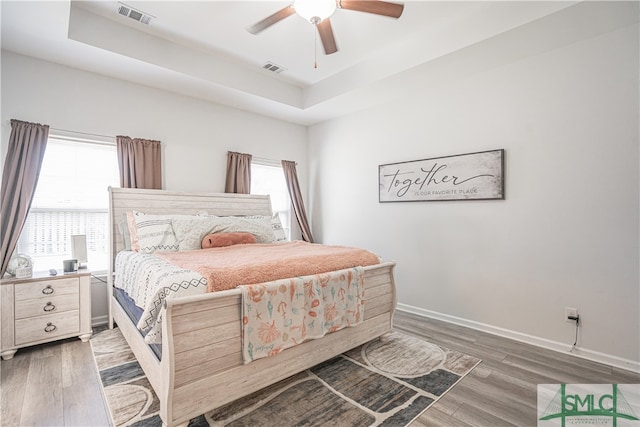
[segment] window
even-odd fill
[[[262,194],[270,195],[272,207],[274,214],[278,213],[287,238],[290,238],[291,204],[282,166],[277,163],[263,160],[257,160],[253,159],[251,165],[251,194]]]
[[[107,270],[109,247],[108,202],[108,186],[119,187],[119,179],[115,141],[108,142],[75,138],[59,137],[50,135],[48,141],[36,190],[28,216],[17,246],[16,253],[28,254],[33,260],[33,271],[40,271],[52,268],[61,269],[63,260],[71,258],[71,235],[86,234],[88,261],[91,270]]]

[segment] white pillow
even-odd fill
[[[272,229],[276,238],[276,242],[284,242],[289,241],[281,222],[280,218],[278,213],[275,213],[272,217],[270,221]]]
[[[200,249],[202,240],[207,234],[225,232],[247,232],[253,234],[256,238],[256,243],[271,243],[275,241],[275,236],[273,232],[269,221],[262,219],[252,219],[237,217],[202,217],[191,219],[176,218],[172,221],[172,225],[178,245],[180,251],[194,250]]]
[[[248,216],[242,217],[249,219],[257,219],[261,220],[268,221],[273,232],[275,237],[275,242],[285,242],[289,240],[285,232],[277,212],[270,217],[268,216],[262,216],[258,215]]]
[[[172,220],[177,219],[191,219],[199,217],[193,215],[163,214],[147,214],[137,211],[127,212],[128,216],[129,231],[131,235],[131,249],[143,253],[166,252],[174,252],[179,250],[179,245],[172,227]]]

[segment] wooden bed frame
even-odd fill
[[[165,426],[186,425],[190,419],[270,385],[390,332],[396,299],[393,271],[395,263],[387,262],[365,268],[365,314],[363,324],[331,333],[320,339],[310,340],[272,356],[244,364],[241,351],[241,297],[239,289],[171,299],[166,301],[162,322],[162,359],[159,361],[112,293],[115,256],[124,246],[116,224],[128,209],[154,214],[167,214],[171,213],[196,214],[203,211],[217,215],[272,215],[269,196],[227,194],[223,193],[190,193],[150,190],[109,188],[111,250],[109,280],[109,327],[117,323],[160,400],[160,416]]]

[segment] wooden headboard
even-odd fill
[[[128,210],[135,210],[150,214],[191,214],[195,215],[204,212],[213,215],[221,216],[244,215],[272,215],[271,198],[267,195],[256,195],[221,193],[194,193],[157,190],[114,188],[109,187],[109,204],[110,266],[109,277],[112,277],[116,253],[125,248],[118,227],[118,223]]]

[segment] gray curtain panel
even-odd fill
[[[250,194],[251,186],[251,163],[252,155],[243,153],[231,152],[227,152],[227,163],[225,189],[225,193]]]
[[[303,240],[307,242],[314,243],[310,228],[308,222],[297,176],[296,162],[283,160],[282,163],[284,173],[287,185],[297,221],[301,230]]]
[[[0,278],[4,275],[22,230],[35,192],[48,138],[49,126],[15,120],[11,120],[11,132],[3,172],[0,193],[0,225],[1,253]]]
[[[120,176],[120,184],[122,188],[131,188],[162,189],[161,141],[150,140],[138,138],[131,138],[127,136],[117,136],[116,140],[118,160]]]

